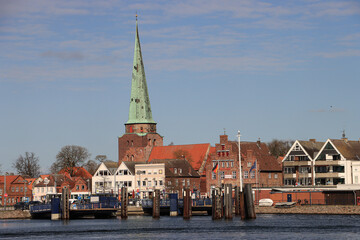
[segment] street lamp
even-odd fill
[[[242,177],[242,173],[241,158],[241,154],[240,139],[240,130],[238,130],[238,135],[237,133],[238,141],[238,147],[239,163],[239,170],[240,186],[240,192],[244,191],[243,190]]]
[[[138,176],[139,174],[139,196],[141,199],[141,177],[142,171],[138,170],[136,173]]]

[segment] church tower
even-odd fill
[[[131,93],[129,111],[129,116],[128,120],[125,124],[125,134],[121,137],[118,138],[119,159],[119,164],[123,161],[131,161],[142,162],[147,161],[151,151],[154,146],[163,146],[163,137],[156,132],[156,122],[153,120],[149,96],[148,92],[142,55],[138,30],[137,16],[136,18],[136,30],[135,41],[134,56],[132,74],[132,78]]]

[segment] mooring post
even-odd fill
[[[244,192],[239,192],[239,208],[241,219],[245,219],[246,217],[246,211],[245,207],[246,209],[245,203]]]
[[[245,184],[244,192],[245,202],[245,214],[247,219],[255,219],[256,217],[255,209],[254,205],[254,201],[252,192],[252,188],[251,184]]]
[[[51,201],[51,220],[59,220],[61,217],[60,202],[61,204],[60,198],[52,198]]]
[[[220,219],[222,218],[222,214],[221,193],[221,189],[219,188],[215,188],[212,193],[212,219],[215,220]]]
[[[121,218],[123,219],[127,219],[128,215],[128,207],[127,209],[128,201],[128,197],[127,188],[123,186],[121,189]]]
[[[152,213],[153,218],[160,218],[160,191],[161,190],[157,189],[155,191],[154,189],[153,200],[153,215]]]
[[[236,186],[234,187],[235,191],[235,215],[238,216],[240,215],[240,190],[238,186]]]
[[[64,188],[63,186],[62,193],[61,207],[62,211],[62,219],[69,219],[70,217],[69,198],[70,193],[68,188],[65,186]]]
[[[190,219],[191,215],[191,195],[190,191],[191,192],[189,188],[185,188],[184,190],[183,188],[183,219]]]
[[[224,198],[225,208],[225,219],[232,219],[233,217],[232,212],[233,208],[232,201],[232,184],[225,184]]]
[[[170,216],[177,216],[178,214],[178,194],[174,193],[170,193],[172,194],[169,194],[170,202]]]

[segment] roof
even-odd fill
[[[25,178],[26,182],[27,180],[28,189],[32,190],[34,183],[37,178]]]
[[[21,177],[21,175],[6,175],[6,183],[7,187],[12,183],[19,177]],[[4,175],[2,176],[0,176],[0,184],[1,182],[3,186],[4,182]]]
[[[200,175],[193,169],[188,161],[183,159],[155,159],[150,163],[165,163],[165,176],[168,177],[200,177]],[[182,169],[181,174],[178,170],[176,174],[172,169],[175,169],[173,168]]]
[[[91,179],[92,177],[92,176],[85,168],[81,167],[73,167],[72,170],[73,170],[71,178],[72,177],[81,177],[85,179]],[[64,168],[58,172],[58,174],[62,174],[69,173],[71,168]]]
[[[257,141],[259,142],[241,142],[241,153],[242,157],[246,157],[248,149],[249,150],[253,150],[253,155],[257,158],[257,162],[260,166],[259,167],[260,171],[282,171],[282,167],[281,165],[275,157],[271,155],[267,145],[266,143],[261,142]],[[233,149],[238,149],[237,144],[238,146],[237,142],[233,142],[231,143],[236,144],[236,148],[234,147]]]
[[[73,182],[68,176],[69,176],[68,173],[64,173],[66,174],[56,174],[50,175],[47,177],[48,181],[47,182],[44,180],[33,186],[34,187],[42,187],[51,186],[55,186],[55,180],[56,182],[56,186],[58,187],[65,182],[67,182],[70,186],[74,183]]]
[[[341,154],[344,157],[348,160],[360,160],[360,141],[350,141],[346,139],[331,139],[330,141],[333,143],[336,148]]]
[[[191,165],[195,170],[199,170],[203,163],[207,158],[209,154],[211,145],[208,142],[203,144],[197,144],[181,145],[161,146],[157,146],[153,147],[149,157],[148,162],[152,162],[155,159],[176,159],[182,156],[177,156],[177,154],[184,154],[186,159]]]
[[[124,163],[128,169],[130,171],[132,175],[135,175],[135,165],[140,164],[144,164],[147,162],[136,162],[124,161],[121,163]]]
[[[111,161],[107,160],[109,161],[105,161],[103,162],[108,169],[113,175],[117,169],[119,165],[118,162]]]
[[[320,151],[324,144],[324,142],[308,141],[304,141],[300,140],[298,141],[304,149],[310,156],[311,158],[315,158],[315,157],[319,151]]]

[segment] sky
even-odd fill
[[[164,137],[164,145],[173,144],[219,143],[219,135],[226,133],[231,141],[237,139],[237,130],[241,131],[241,141],[269,141],[273,139],[296,140],[340,138],[344,129],[349,139],[358,140],[360,136],[360,1],[307,0],[279,1],[255,0],[191,0],[177,1],[67,0],[63,1],[33,0],[0,0],[0,163],[2,172],[9,171],[15,172],[12,165],[18,157],[32,151],[39,157],[42,172],[46,173],[64,145],[77,145],[86,147],[94,160],[96,155],[106,155],[111,160],[117,161],[117,137],[124,135],[124,124],[128,119],[135,31],[135,14],[138,14],[139,32],[153,117],[157,124],[158,133]]]

